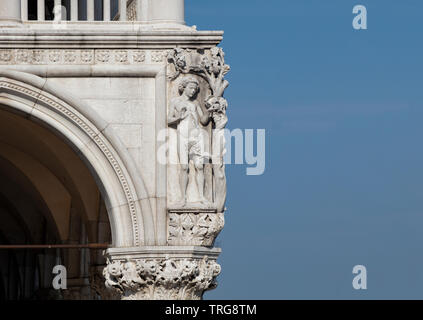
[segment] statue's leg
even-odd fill
[[[204,164],[203,157],[197,155],[195,156],[194,157],[194,163],[196,171],[196,181],[199,193],[200,198],[203,203],[209,202],[205,199],[204,194],[205,181],[204,174]]]
[[[181,199],[184,205],[185,204],[187,199],[186,195],[188,186],[189,169],[188,148],[188,139],[180,135],[179,134],[178,141],[179,141],[178,146],[178,152],[181,172],[180,173],[180,184],[182,199]]]
[[[225,170],[225,166],[222,162],[221,164],[218,163],[213,165],[213,173],[215,181],[215,202],[219,213],[220,212],[224,212],[225,203],[226,199],[226,181]]]

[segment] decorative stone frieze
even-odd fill
[[[45,49],[0,49],[0,65],[20,65],[24,64],[31,65],[53,65],[57,64],[72,65],[108,64],[126,65],[146,63],[146,50],[106,50],[102,49],[96,50],[77,50],[57,49],[53,50]],[[152,52],[152,60],[154,56],[154,62],[163,62],[158,58],[164,54],[162,51],[157,51],[153,54]]]
[[[153,247],[151,248],[120,248],[108,249],[107,254],[107,266],[103,272],[106,282],[106,286],[120,295],[123,300],[138,300],[142,299],[157,300],[197,300],[201,299],[205,291],[216,288],[216,278],[222,269],[216,261],[219,250],[196,247]]]
[[[151,54],[151,61],[154,63],[160,63],[165,61],[165,57],[167,53],[167,51],[152,51]]]

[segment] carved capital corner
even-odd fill
[[[216,261],[220,250],[195,247],[142,247],[138,248],[121,248],[109,249],[107,253],[107,265],[104,269],[103,273],[106,280],[105,284],[108,289],[119,294],[122,300],[200,300],[206,291],[213,289],[217,286],[216,277],[220,274],[221,268]]]
[[[168,215],[169,219],[168,226],[168,244],[173,246],[184,245],[189,245],[211,247],[214,245],[215,240],[223,228],[225,222],[224,217],[224,213],[219,213],[212,209],[170,209]]]
[[[98,266],[96,267],[92,267],[90,273],[90,285],[92,292],[92,297],[98,297],[102,300],[120,300],[119,290],[110,290],[106,285],[105,278],[103,272],[105,266]]]

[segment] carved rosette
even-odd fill
[[[212,247],[216,238],[224,227],[224,213],[217,213],[212,210],[187,210],[182,209],[178,210],[169,210],[168,244],[171,245],[190,245]]]
[[[208,257],[207,255],[200,257],[170,257],[168,254],[163,257],[154,257],[150,258],[144,257],[136,257],[133,255],[126,258],[109,256],[106,267],[103,272],[106,282],[106,287],[120,295],[122,300],[201,300],[205,291],[216,288],[216,278],[219,274],[221,270],[220,265],[216,263],[216,257]]]

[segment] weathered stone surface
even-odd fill
[[[216,279],[222,268],[215,262],[219,251],[197,247],[175,247],[161,247],[140,249],[136,248],[107,250],[107,266],[104,270],[104,275],[107,287],[121,295],[123,300],[137,300],[141,299],[162,300],[197,300],[201,299],[205,291],[215,288],[216,284]]]
[[[228,121],[226,114],[228,104],[223,95],[225,90],[229,84],[224,78],[231,68],[225,64],[223,49],[215,47],[206,52],[190,50],[174,49],[169,52],[168,59],[170,64],[169,79],[173,82],[182,77],[177,84],[179,96],[170,100],[168,122],[170,127],[169,142],[169,160],[172,166],[169,176],[169,189],[172,194],[180,191],[178,196],[171,197],[170,206],[184,208],[197,207],[199,202],[206,208],[211,206],[219,212],[225,212],[226,184],[225,167],[223,159],[225,152],[224,129]],[[204,172],[207,164],[212,165],[212,173],[208,183]],[[190,185],[195,178],[196,185],[189,190]],[[204,80],[201,82],[188,74]],[[190,165],[191,160],[194,164],[194,170]]]
[[[209,247],[213,246],[215,240],[224,226],[224,213],[218,213],[214,210],[194,209],[189,210],[179,209],[169,209],[169,226],[168,245],[192,245]]]
[[[105,254],[108,260],[102,276],[98,269],[79,278],[76,266],[70,270],[76,282],[62,297],[73,299],[85,299],[100,296],[104,299],[200,299],[204,292],[215,287],[220,268],[216,261],[221,250],[211,248],[223,227],[226,195],[226,180],[223,156],[225,151],[223,132],[227,122],[226,111],[228,105],[223,95],[228,83],[224,78],[230,68],[225,64],[223,50],[217,47],[224,33],[218,31],[197,31],[195,27],[184,26],[184,0],[153,0],[142,1],[148,10],[136,1],[128,2],[129,21],[111,22],[87,21],[22,21],[20,0],[2,0],[0,7],[0,90],[1,106],[40,124],[65,141],[82,161],[93,176],[93,184],[98,190],[109,218],[113,247]],[[55,221],[68,220],[76,216],[75,203],[68,199],[65,214],[54,217]],[[87,231],[108,225],[103,221],[97,225],[96,210],[88,210]],[[64,240],[76,243],[80,240],[68,237],[69,224],[57,227]],[[73,253],[68,258],[76,265],[88,261]],[[160,158],[160,151],[164,148],[164,160]],[[91,6],[88,10],[91,18],[93,14]],[[91,208],[99,205],[90,203]],[[178,151],[178,145],[185,147]]]

